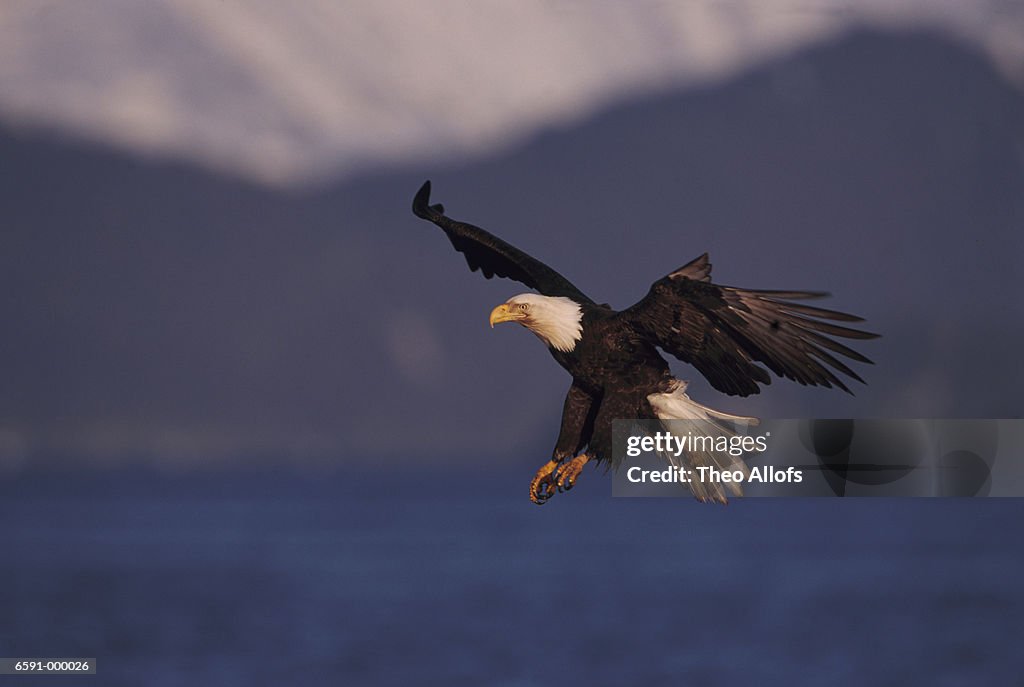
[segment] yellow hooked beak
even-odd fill
[[[513,321],[517,321],[523,318],[521,314],[511,310],[509,305],[506,303],[498,306],[493,309],[490,315],[489,321],[492,328],[498,323]]]

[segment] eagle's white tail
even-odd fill
[[[646,398],[667,432],[680,436],[692,435],[730,438],[739,435],[739,429],[759,424],[757,418],[729,414],[709,408],[694,401],[685,393],[688,383],[676,379],[670,391],[650,395]],[[671,464],[692,469],[703,466],[711,466],[720,470],[743,471],[745,481],[749,475],[749,471],[741,456],[733,456],[727,452],[699,449],[684,451],[678,458],[670,454],[664,456]],[[705,482],[695,478],[698,473],[694,470],[690,488],[696,498],[701,501],[713,500],[722,503],[727,501],[724,486],[735,496],[742,495],[742,486],[737,483]]]

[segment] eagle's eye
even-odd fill
[[[529,309],[529,305],[526,303],[522,303],[518,305],[519,309],[523,311],[527,311]]]

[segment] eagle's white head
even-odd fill
[[[571,352],[582,337],[582,312],[580,304],[566,297],[551,297],[528,293],[514,296],[491,312],[490,323],[492,327],[497,323],[506,322],[517,322],[528,328],[549,346],[559,351]]]

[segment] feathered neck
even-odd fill
[[[567,297],[551,297],[532,294],[523,294],[510,299],[510,303],[525,303],[529,306],[526,318],[520,322],[533,332],[547,345],[556,350],[563,352],[571,352],[582,337],[582,310],[580,304]]]

